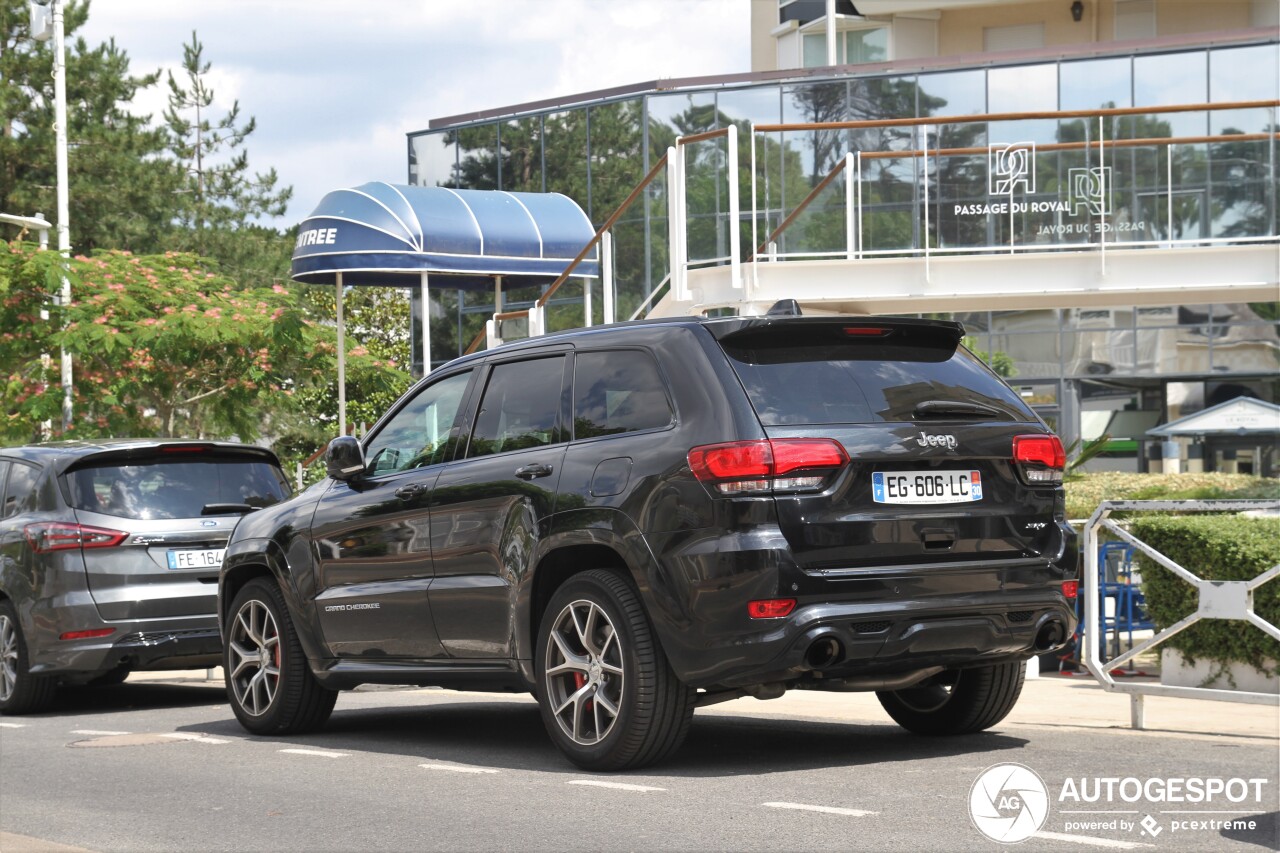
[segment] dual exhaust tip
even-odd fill
[[[824,670],[839,664],[845,657],[845,646],[835,634],[821,634],[810,643],[804,654],[804,662],[807,668],[813,670]],[[1038,627],[1033,644],[1034,651],[1038,653],[1047,652],[1061,647],[1068,639],[1066,623],[1056,617],[1049,617]]]

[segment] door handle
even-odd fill
[[[551,475],[554,469],[551,466],[535,463],[518,468],[514,473],[517,478],[527,481]]]
[[[424,485],[418,483],[414,483],[400,487],[395,491],[395,495],[402,500],[412,500],[428,490]]]

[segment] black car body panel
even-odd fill
[[[578,572],[606,567],[630,578],[672,669],[683,683],[713,694],[768,684],[849,689],[856,679],[1025,659],[1046,649],[1036,640],[1051,622],[1055,649],[1076,626],[1061,584],[1077,576],[1076,536],[1064,518],[1061,485],[1025,482],[1010,449],[1015,436],[1050,436],[1047,427],[1001,380],[957,346],[962,330],[955,324],[894,318],[691,318],[613,325],[532,339],[455,361],[418,383],[361,441],[368,469],[347,481],[326,480],[294,499],[245,518],[234,533],[220,577],[220,610],[225,625],[231,601],[252,577],[267,573],[280,583],[315,678],[332,689],[370,682],[533,690],[538,623],[554,590]],[[904,387],[915,365],[951,365],[941,380],[924,377],[905,391],[881,381],[895,399],[875,410],[868,395],[855,403],[873,414],[859,422],[769,422],[752,401],[748,372],[725,349],[771,366],[776,359],[756,352],[777,336],[823,346],[863,346],[870,333],[845,329],[881,328],[885,335],[856,357],[866,366],[901,358]],[[797,490],[720,493],[692,469],[689,452],[698,447],[796,439],[825,441],[848,459]],[[982,499],[956,503],[883,503],[873,499],[872,477],[929,475],[922,483],[968,487],[977,471]],[[752,618],[750,602],[794,597],[795,610],[781,618]],[[837,642],[839,653],[818,667],[808,653],[817,640]],[[406,423],[427,438],[405,446]],[[946,384],[954,376],[977,377],[968,386]],[[919,419],[901,420],[903,405]]]

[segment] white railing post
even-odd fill
[[[1100,227],[1099,234],[1101,274],[1104,278],[1106,274],[1106,235],[1107,219],[1106,215],[1107,201],[1107,189],[1105,163],[1105,118],[1099,115],[1099,136],[1098,140],[1099,156],[1099,176],[1100,198],[1099,206],[1100,216]]]
[[[927,146],[928,146],[928,126],[923,124],[920,128],[923,144],[921,149],[923,153],[924,207],[924,232],[922,237],[925,260],[925,273],[926,283],[931,281],[929,237],[930,221],[929,161]]]
[[[529,337],[537,337],[546,334],[545,314],[546,310],[546,306],[539,306],[535,305],[529,309],[527,314],[528,332]]]
[[[862,256],[863,244],[863,200],[862,177],[862,153],[860,150],[856,153],[857,175],[857,189],[856,196],[857,218],[857,256],[860,260]]]
[[[743,290],[741,263],[740,230],[740,207],[738,172],[738,147],[737,126],[731,123],[728,127],[727,144],[729,213],[730,211],[729,239],[731,287],[736,290]]]
[[[846,152],[844,169],[846,177],[845,186],[846,240],[846,260],[854,260],[856,251],[855,214],[857,183],[855,156],[853,152]]]
[[[493,349],[501,345],[503,341],[498,331],[498,321],[490,317],[486,322],[486,349]]]
[[[592,283],[589,278],[584,278],[583,283],[584,323],[584,327],[589,328],[593,325],[593,310]]]
[[[684,301],[684,295],[682,283],[682,260],[680,255],[681,235],[683,228],[683,214],[680,188],[683,184],[680,166],[680,146],[672,146],[667,149],[668,161],[667,176],[669,253],[670,273],[673,301]]]
[[[750,159],[751,173],[751,228],[752,240],[751,244],[752,252],[750,279],[745,295],[748,299],[752,297],[758,286],[758,265],[757,248],[759,244],[757,229],[758,225],[758,206],[756,180],[756,134],[754,122],[750,124],[751,144],[751,155]]]
[[[605,324],[615,323],[614,310],[613,249],[611,231],[606,231],[601,237],[601,263],[603,298],[603,320]]]

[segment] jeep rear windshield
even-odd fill
[[[272,505],[288,497],[291,489],[279,468],[265,461],[231,456],[210,456],[198,459],[184,455],[180,456],[122,460],[96,465],[83,465],[64,475],[73,508],[131,519],[201,518],[205,507],[216,505],[238,505],[259,508]]]
[[[1031,422],[1036,418],[1014,392],[973,355],[955,343],[959,333],[933,327],[829,323],[772,324],[733,333],[720,341],[764,426],[812,424],[938,421],[952,419],[973,422],[993,420]]]

